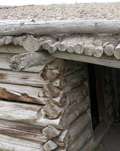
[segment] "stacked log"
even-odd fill
[[[90,105],[88,93],[88,88],[87,71],[86,64],[84,63],[59,59],[55,59],[54,57],[50,57],[46,52],[31,52],[33,53],[18,54],[18,55],[6,53],[1,53],[0,57],[3,61],[4,66],[0,63],[0,143],[0,148],[2,149],[18,151],[22,150],[33,151],[69,150],[76,150],[85,146],[92,138],[92,131],[91,120]],[[33,60],[32,61],[32,57],[38,58]],[[13,72],[11,69],[12,66]]]
[[[66,51],[70,53],[75,53],[79,55],[84,55],[97,57],[99,58],[103,56],[112,57],[118,59],[120,59],[119,50],[120,52],[120,39],[119,35],[107,34],[73,34],[61,35],[35,36],[27,34],[19,36],[4,36],[0,38],[0,49],[4,47],[5,50],[8,51],[5,46],[6,45],[11,45],[15,50],[15,47],[16,45],[20,47],[19,49],[24,48],[25,51],[28,52],[32,52],[46,50],[50,53],[53,53],[59,50],[63,52]],[[9,51],[13,51],[12,49]],[[0,51],[1,53],[1,49]]]

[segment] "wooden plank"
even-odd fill
[[[96,20],[66,20],[62,21],[54,21],[42,22],[38,22],[22,21],[1,21],[0,24],[0,32],[2,36],[5,35],[19,35],[23,33],[25,33],[37,35],[51,34],[66,33],[70,34],[71,33],[110,33],[119,34],[120,32],[119,27],[120,29],[120,21],[114,21]]]
[[[0,70],[0,81],[1,83],[12,84],[20,85],[29,86],[40,87],[44,87],[47,83],[41,80],[39,76],[39,74],[35,73],[21,72],[17,72],[4,70]]]
[[[79,61],[89,63],[100,65],[110,67],[116,68],[120,68],[120,65],[119,60],[117,60],[113,57],[101,56],[103,57],[98,58],[82,55],[75,54],[71,54],[66,52],[61,52],[57,51],[51,54],[53,55],[53,56],[57,58],[65,59],[70,60]]]
[[[25,102],[33,103],[42,104],[46,104],[48,99],[49,98],[41,98],[38,96],[39,90],[39,88],[32,87],[28,86],[23,86],[8,84],[4,84],[0,83],[0,98],[10,100]]]
[[[13,53],[0,53],[0,69],[6,69],[11,70],[11,69],[9,65],[9,60],[15,55],[17,54]],[[32,67],[24,70],[22,71],[31,72],[40,72],[45,66],[46,65],[42,65],[40,66]],[[8,45],[8,47],[9,47],[9,46]]]

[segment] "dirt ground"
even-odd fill
[[[114,123],[109,130],[105,137],[103,138],[102,142],[101,142],[96,150],[97,151],[120,151],[120,123]]]
[[[82,19],[87,20],[96,19],[119,20],[120,18],[120,2],[116,3],[102,3],[78,4],[61,4],[63,5],[56,4],[50,5],[46,5],[36,6],[38,5],[32,6],[24,6],[7,8],[0,6],[0,20],[24,20],[28,19],[29,20],[33,19],[37,21],[37,20],[41,21],[45,21],[64,20],[73,20]]]

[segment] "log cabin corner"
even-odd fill
[[[119,115],[119,105],[120,59],[120,21],[82,20],[73,20],[71,21],[37,22],[19,21],[0,21],[0,149],[5,149],[11,151],[64,151],[76,151],[78,150],[85,151],[96,148],[114,121],[115,117]]]

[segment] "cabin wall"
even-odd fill
[[[67,150],[71,151],[79,149],[86,145],[93,137],[93,133],[91,121],[91,116],[89,94],[88,82],[87,75],[87,68],[85,63],[78,62],[72,61],[67,61],[62,59],[58,59],[46,65],[34,67],[19,72],[10,70],[12,69],[9,66],[9,59],[16,54],[12,53],[5,53],[1,52],[0,55],[0,143],[0,149],[4,149],[18,151],[34,151],[41,151],[43,150],[48,151],[52,150],[61,151]]]

